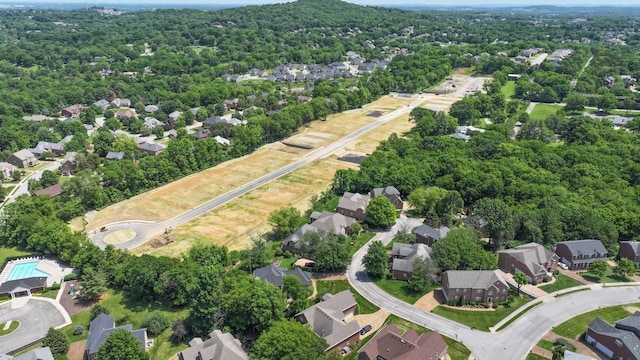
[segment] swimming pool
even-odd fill
[[[15,280],[34,277],[49,277],[50,274],[44,272],[37,269],[38,261],[29,262],[16,264],[15,264],[8,277],[7,281]]]

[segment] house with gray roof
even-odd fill
[[[592,357],[580,354],[567,350],[565,350],[563,354],[563,360],[597,360],[593,358]]]
[[[144,119],[143,126],[144,126],[149,129],[154,129],[154,128],[159,126],[163,127],[165,124],[165,123],[153,117],[145,117]]]
[[[54,360],[54,357],[49,347],[40,347],[35,349],[34,349],[22,354],[15,357],[10,355],[6,355],[0,354],[0,360]]]
[[[38,142],[34,148],[28,150],[32,153],[36,155],[41,155],[46,152],[51,152],[59,156],[64,154],[64,145],[73,139],[73,135],[68,135],[60,141],[56,143],[54,143],[43,141]]]
[[[160,152],[166,148],[162,145],[157,143],[153,143],[143,142],[138,145],[138,150],[139,150],[153,156],[157,155]]]
[[[38,160],[33,153],[26,149],[22,149],[12,154],[7,160],[8,163],[13,165],[19,168],[24,168],[28,167],[33,166],[38,163]]]
[[[130,324],[118,327],[115,326],[115,318],[103,313],[100,314],[90,323],[85,348],[85,355],[88,360],[96,360],[98,359],[97,355],[100,348],[106,341],[109,334],[116,330],[125,330],[129,332],[137,339],[140,344],[140,348],[145,349],[148,340],[147,336],[146,329],[140,329],[134,330]]]
[[[587,239],[583,240],[566,241],[557,243],[555,253],[559,256],[561,260],[570,270],[587,269],[592,262],[596,260],[602,260],[607,261],[609,256],[608,252],[601,242],[600,240]]]
[[[283,250],[291,252],[295,254],[302,254],[301,246],[303,238],[306,234],[311,232],[316,233],[324,233],[338,235],[347,234],[349,227],[357,220],[340,214],[324,211],[320,213],[315,212],[311,214],[311,224],[306,224],[301,227],[283,241],[281,246]]]
[[[442,276],[442,291],[447,302],[479,302],[490,303],[506,301],[508,296],[509,285],[497,270],[448,270]]]
[[[159,110],[159,107],[156,105],[148,105],[144,107],[145,112],[149,113],[153,113]]]
[[[324,352],[329,352],[334,349],[357,344],[360,339],[360,327],[357,321],[353,320],[356,309],[356,302],[355,297],[348,289],[334,295],[329,294],[325,294],[322,301],[307,309],[295,315],[295,319],[303,324],[309,324],[313,331],[319,336],[325,339],[328,345]]]
[[[68,176],[73,175],[75,174],[76,164],[77,166],[76,157],[77,153],[75,152],[69,152],[67,153],[66,153],[64,158],[62,162],[61,163],[60,168],[63,176]]]
[[[622,241],[621,240],[617,258],[626,258],[632,261],[637,264],[640,264],[640,242],[635,241]]]
[[[392,360],[443,360],[447,359],[447,353],[448,345],[440,334],[436,331],[426,332],[420,335],[411,329],[406,331],[402,334],[396,325],[392,323],[380,329],[358,352],[358,360],[377,360],[381,359]]]
[[[282,267],[271,265],[259,268],[253,271],[253,276],[257,278],[265,281],[281,289],[283,285],[283,280],[285,276],[294,276],[298,278],[303,286],[310,286],[312,277],[311,273],[303,271],[299,268],[295,268],[294,270],[288,270]]]
[[[517,272],[522,272],[527,276],[529,283],[537,283],[542,282],[545,276],[556,268],[559,260],[559,256],[538,243],[528,243],[511,249],[503,250],[498,252],[498,265],[500,269],[508,273],[514,274]]]
[[[108,152],[105,157],[106,160],[122,160],[124,157],[124,152]]]
[[[247,360],[250,358],[243,349],[239,340],[229,333],[223,333],[219,330],[215,330],[209,334],[207,341],[197,337],[193,339],[189,342],[189,347],[178,353],[178,360]]]
[[[382,188],[374,188],[370,193],[370,198],[372,199],[378,196],[383,196],[387,197],[397,210],[402,210],[404,204],[402,200],[401,195],[397,188],[393,186],[387,186]]]
[[[113,100],[112,99],[111,104],[115,107],[120,108],[129,107],[131,106],[131,102],[129,99],[125,99],[117,98]]]
[[[628,317],[617,321],[614,326],[597,317],[587,326],[587,331],[585,335],[586,341],[611,359],[640,359],[640,312],[636,312]]]
[[[427,259],[431,259],[431,253],[432,249],[428,246],[420,243],[410,244],[399,243],[397,242],[393,244],[392,251],[392,272],[393,278],[400,280],[410,280],[413,272],[413,264],[418,258]]]
[[[0,296],[5,295],[9,295],[12,299],[14,298],[26,296],[31,296],[32,292],[40,291],[44,289],[47,285],[47,277],[33,277],[27,278],[7,281],[3,282],[0,286]]]
[[[443,226],[439,228],[434,228],[424,223],[412,231],[415,235],[415,242],[424,244],[430,246],[434,245],[433,244],[446,236],[450,230],[447,226]]]
[[[110,104],[110,102],[105,99],[101,99],[93,103],[92,105],[101,108],[103,111],[109,108]]]
[[[356,193],[345,192],[343,196],[339,200],[338,205],[336,209],[337,212],[346,216],[354,218],[358,220],[362,221],[366,219],[366,208],[370,200],[371,199],[369,195],[364,195]]]

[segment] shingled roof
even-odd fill
[[[392,254],[395,256],[401,256],[393,259],[392,269],[405,272],[413,272],[413,263],[419,258],[426,259],[430,259],[430,255],[432,250],[429,246],[419,243],[413,244],[393,243]]]
[[[508,285],[502,276],[495,270],[448,270],[443,275],[443,284],[445,276],[448,280],[449,288],[455,288],[486,289],[492,286],[497,281],[502,282],[506,288]]]
[[[446,353],[448,346],[440,334],[434,331],[425,333],[419,336],[413,330],[409,330],[401,335],[399,330],[395,324],[389,324],[379,330],[371,340],[361,348],[358,354],[358,360],[365,360],[383,359],[392,360],[439,360]]]
[[[292,270],[288,270],[282,267],[281,267],[271,265],[259,268],[253,271],[253,276],[257,278],[265,281],[277,287],[282,287],[283,283],[284,276],[295,276],[300,280],[301,284],[305,286],[309,286],[312,278],[311,273],[303,271],[299,268]]]
[[[178,354],[178,359],[183,360],[248,360],[249,358],[242,348],[240,341],[232,335],[228,333],[223,333],[219,330],[214,330],[210,335],[208,340],[204,341],[200,338],[194,338],[189,343],[190,347],[184,350]]]

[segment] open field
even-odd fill
[[[514,81],[507,81],[503,87],[501,88],[501,92],[507,99],[511,98],[515,96],[515,92],[516,82]]]
[[[532,119],[544,120],[548,117],[555,114],[559,110],[563,109],[563,107],[558,105],[540,104],[536,104],[533,110],[530,115],[531,120]]]
[[[88,216],[86,229],[93,229],[109,223],[125,220],[146,220],[159,221],[168,219],[186,210],[194,207],[231,189],[295,161],[309,151],[288,147],[280,143],[266,145],[250,155],[229,161],[207,170],[189,176],[106,208]],[[386,96],[377,101],[360,108],[329,116],[327,121],[316,121],[306,125],[296,134],[285,141],[309,145],[315,148],[327,145],[377,119],[366,115],[375,110],[387,113],[409,104],[415,99]],[[382,128],[387,130],[377,130],[374,132],[388,137],[389,131],[394,125],[385,124]],[[71,224],[75,229],[82,230],[81,221],[76,220]],[[392,131],[400,132],[410,128],[412,124],[402,124],[399,130]],[[313,143],[309,144],[308,139],[313,139]]]

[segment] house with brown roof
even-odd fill
[[[138,341],[140,345],[140,348],[145,349],[148,339],[146,329],[141,329],[133,330],[133,328],[130,324],[118,327],[115,326],[115,318],[103,313],[98,315],[95,319],[91,321],[89,326],[88,335],[85,346],[85,355],[87,360],[98,360],[98,352],[101,346],[106,342],[107,338],[113,331],[120,330],[125,330],[131,333]]]
[[[149,143],[145,141],[145,142],[140,143],[138,146],[138,150],[139,150],[153,156],[157,155],[160,152],[166,148],[162,145],[157,143]]]
[[[592,262],[596,260],[602,260],[607,261],[609,256],[608,252],[601,242],[600,240],[587,239],[583,240],[566,241],[557,243],[555,251],[560,258],[560,259],[570,270],[587,269]]]
[[[307,309],[295,315],[295,319],[303,324],[309,324],[313,331],[319,336],[325,339],[328,345],[325,351],[329,352],[334,349],[357,344],[360,339],[360,327],[356,321],[352,319],[355,314],[356,308],[356,302],[355,297],[348,289],[334,295],[329,294],[325,294],[322,301]]]
[[[382,359],[391,360],[445,360],[447,357],[447,352],[448,346],[441,335],[436,331],[427,332],[419,335],[413,330],[408,330],[402,334],[395,324],[388,324],[379,330],[358,352],[358,360],[378,360]]]
[[[556,268],[559,260],[559,256],[538,243],[530,243],[521,245],[512,249],[504,250],[498,252],[498,265],[500,269],[508,273],[514,274],[517,272],[522,272],[527,276],[529,283],[537,283],[542,282],[545,276]]]
[[[426,224],[423,224],[413,230],[413,232],[415,235],[415,242],[420,243],[431,246],[436,242],[447,235],[450,230],[448,227],[444,226],[437,228],[432,227]]]
[[[387,197],[397,210],[402,210],[404,204],[402,200],[400,192],[393,186],[387,186],[383,188],[374,188],[370,193],[370,198],[372,199],[378,196],[383,196]]]
[[[625,258],[630,260],[637,264],[640,264],[640,242],[632,241],[621,241],[617,257],[620,259]]]
[[[418,258],[427,259],[431,259],[431,248],[426,245],[418,243],[412,244],[407,244],[395,242],[392,248],[392,274],[394,279],[403,280],[410,280],[413,272],[413,264]]]
[[[76,104],[71,106],[64,108],[60,111],[60,114],[65,117],[71,117],[79,115],[82,111],[84,107],[80,104]]]
[[[28,167],[33,166],[39,162],[33,153],[26,149],[22,149],[12,154],[7,160],[8,163],[13,165],[19,168],[24,168]]]
[[[60,166],[62,175],[67,176],[74,175],[77,163],[76,162],[76,157],[77,153],[75,152],[70,152],[66,153],[64,158]]]
[[[39,196],[43,196],[47,195],[48,196],[55,197],[61,195],[63,191],[62,185],[60,184],[57,184],[50,186],[40,190],[35,191],[32,195]]]
[[[358,220],[362,221],[366,219],[366,208],[371,198],[369,195],[364,195],[356,193],[345,192],[343,196],[339,200],[338,205],[336,209],[337,212],[346,216],[354,218]]]
[[[505,279],[495,270],[448,270],[442,276],[442,291],[447,302],[479,302],[490,303],[507,301],[509,286]]]
[[[209,339],[203,341],[202,338],[196,337],[189,342],[189,347],[181,351],[178,355],[178,360],[247,360],[250,358],[243,349],[239,340],[229,333],[223,333],[219,330],[215,330],[209,334]]]
[[[126,110],[118,111],[116,114],[117,119],[121,120],[131,118],[137,118],[138,115],[137,114],[135,110],[136,109],[128,109]]]
[[[628,317],[618,321],[612,326],[597,316],[587,327],[587,331],[585,335],[585,340],[608,357],[612,359],[640,359],[640,312],[636,312]]]

